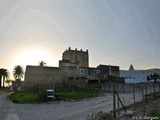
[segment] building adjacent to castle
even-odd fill
[[[25,78],[25,82],[29,84],[36,84],[40,82],[44,82],[63,83],[67,83],[70,81],[77,81],[80,85],[81,83],[79,82],[83,81],[83,83],[87,83],[87,82],[92,80],[93,81],[99,80],[101,75],[101,79],[105,79],[110,75],[118,77],[120,77],[119,66],[104,65],[100,65],[96,67],[89,67],[89,55],[88,50],[84,51],[82,49],[80,50],[76,50],[78,49],[73,50],[69,47],[70,48],[63,52],[62,56],[62,60],[59,60],[59,67],[52,67],[42,66],[44,67],[38,66],[28,66],[26,67]]]
[[[135,83],[148,82],[147,77],[147,76],[151,76],[150,75],[155,73],[160,74],[160,69],[152,69],[140,70],[134,69],[133,65],[130,65],[129,70],[120,70],[120,77],[124,77],[125,79],[125,83]]]

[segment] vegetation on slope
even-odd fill
[[[62,87],[56,87],[55,96],[57,97],[54,99],[58,100],[62,100],[66,101],[71,100],[80,100],[90,98],[96,97],[100,94],[98,92],[86,90],[74,87],[70,87],[66,86],[68,87],[60,86]],[[40,94],[38,92],[24,91],[18,91],[14,92],[8,94],[9,99],[13,101],[15,103],[36,103],[45,102],[49,101],[49,100],[46,95]]]
[[[44,95],[40,94],[36,92],[24,91],[19,91],[15,92],[9,95],[9,99],[13,101],[15,103],[35,103],[44,102],[48,101],[48,98]]]

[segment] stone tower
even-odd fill
[[[78,67],[76,68],[81,67],[89,67],[89,59],[88,50],[84,51],[81,49],[82,50],[77,50],[77,47],[75,50],[71,50],[70,46],[69,49],[63,52],[62,58],[63,59],[59,61],[59,67],[68,67],[66,66],[71,67]]]

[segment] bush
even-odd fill
[[[78,100],[88,98],[92,98],[98,96],[98,93],[93,92],[89,91],[81,90],[71,90],[73,91],[69,90],[70,91],[64,90],[66,91],[62,91],[56,92],[56,97],[57,95],[58,99],[67,100]]]
[[[36,92],[23,91],[17,92],[19,91],[15,92],[9,95],[9,99],[13,101],[15,103],[31,103],[44,102],[48,101],[48,98],[44,95],[40,94]]]
[[[98,112],[94,114],[92,112],[92,114],[87,116],[85,120],[114,120],[113,116],[111,114],[103,112],[104,111],[99,111],[101,112]]]
[[[86,90],[71,86],[59,86],[55,88],[56,92],[56,99],[63,100],[79,100],[87,98],[91,98],[95,97],[99,95],[97,92],[93,91]]]
[[[150,111],[147,115],[149,117],[159,117],[160,119],[160,109],[154,109]]]

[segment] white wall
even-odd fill
[[[133,70],[120,70],[120,77],[126,77],[125,82],[128,83],[136,83],[145,82],[149,82],[147,80],[147,76],[148,76],[154,73],[154,72],[160,74],[160,69],[156,69],[142,70],[137,70],[131,69]]]

